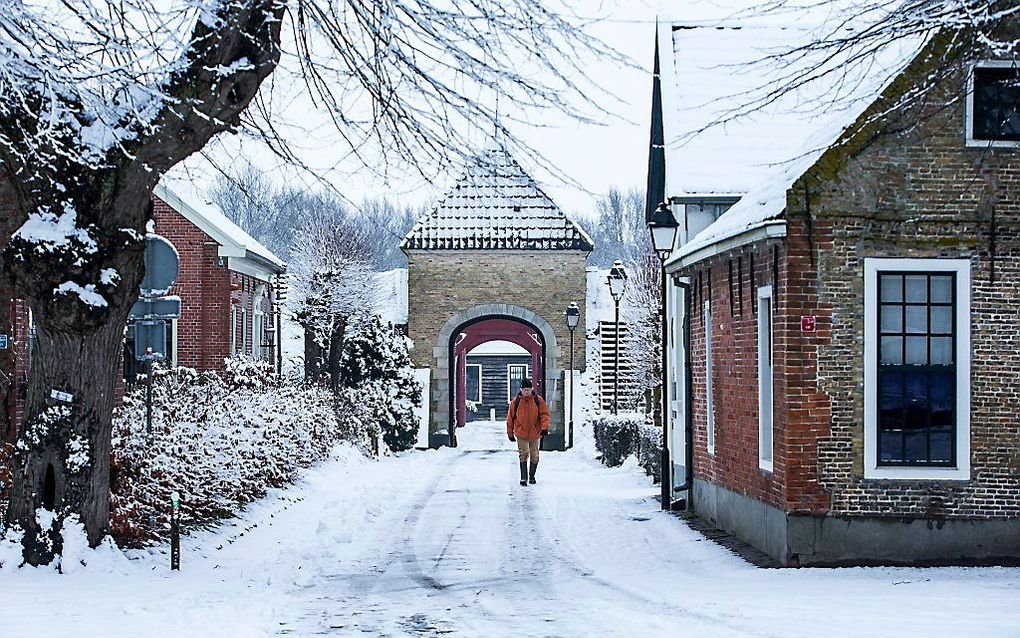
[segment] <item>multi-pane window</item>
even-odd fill
[[[512,401],[517,394],[521,383],[525,378],[529,378],[530,366],[526,364],[507,364],[507,370],[508,374],[507,379],[508,403]]]
[[[482,366],[477,364],[468,364],[466,367],[466,400],[477,403],[481,403],[482,375]]]
[[[877,380],[878,384],[877,461],[879,466],[954,466],[956,459],[956,394],[957,364],[955,320],[957,310],[956,289],[956,274],[952,272],[901,272],[879,271],[877,275],[878,291],[878,335]]]
[[[973,77],[973,94],[971,139],[990,141],[1020,141],[1020,82],[1020,74],[1016,68],[1005,66],[979,66],[974,68]]]

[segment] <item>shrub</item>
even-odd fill
[[[112,493],[111,511],[113,535],[122,546],[138,546],[167,536],[169,529],[169,504],[172,491],[180,492],[182,533],[233,514],[240,506],[263,496],[268,488],[280,486],[292,480],[296,471],[326,457],[335,444],[343,439],[364,441],[364,433],[350,430],[339,422],[328,389],[296,384],[274,385],[268,363],[230,359],[222,376],[213,372],[201,373],[189,368],[157,369],[153,381],[153,425],[151,438],[146,432],[144,382],[125,395],[123,405],[114,413],[111,477]]]
[[[422,399],[422,388],[414,378],[409,353],[408,340],[389,325],[383,325],[376,315],[352,328],[345,338],[339,366],[344,373],[338,399],[341,418],[353,420],[358,426],[374,434],[381,433],[384,443],[393,451],[403,451],[412,448],[417,438],[418,424],[414,406]]]
[[[0,522],[2,522],[10,496],[11,486],[12,488],[13,470],[11,464],[14,447],[11,443],[0,441]]]
[[[596,448],[600,454],[602,462],[609,467],[620,466],[628,456],[634,455],[645,472],[657,481],[659,477],[659,470],[661,443],[661,429],[646,423],[644,416],[635,412],[616,415],[599,415],[592,419],[592,424]]]

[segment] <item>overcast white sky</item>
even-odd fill
[[[600,99],[600,104],[615,114],[616,118],[605,118],[603,125],[584,124],[564,116],[546,115],[539,128],[515,128],[513,132],[577,185],[571,184],[523,158],[518,158],[567,214],[588,214],[594,209],[595,199],[613,186],[644,188],[646,178],[654,34],[656,16],[690,19],[724,16],[739,8],[747,8],[750,3],[741,0],[579,0],[570,4],[580,16],[605,16],[605,21],[593,27],[592,33],[618,51],[630,57],[639,68],[632,68],[604,59],[591,59],[586,66],[588,76],[615,99]],[[391,175],[388,182],[366,170],[353,172],[349,167],[343,170],[319,171],[351,201],[358,202],[367,196],[386,195],[400,202],[430,204],[442,196],[459,174],[460,166],[431,183],[412,175]],[[214,150],[219,167],[233,161],[251,159],[258,151]],[[190,173],[200,191],[212,180],[207,171],[199,170]],[[258,163],[278,179],[295,179],[285,176],[286,171],[265,160]],[[305,143],[311,148],[317,138],[313,129],[304,132]],[[330,151],[324,141],[320,148],[308,151],[319,156]],[[190,161],[188,165],[199,166],[200,162]]]

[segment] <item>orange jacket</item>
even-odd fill
[[[543,432],[548,433],[550,422],[550,413],[545,401],[541,396],[533,393],[533,397],[525,397],[520,394],[512,401],[509,407],[507,417],[507,434],[526,440],[534,440],[539,438]]]

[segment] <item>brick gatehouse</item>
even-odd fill
[[[416,367],[429,369],[429,446],[456,445],[456,426],[465,426],[466,360],[472,349],[498,340],[521,346],[530,356],[530,365],[517,368],[532,374],[537,391],[546,398],[552,415],[551,431],[544,444],[549,449],[565,449],[567,438],[564,429],[564,379],[570,360],[570,336],[563,315],[571,302],[585,308],[586,260],[593,247],[591,239],[554,204],[505,149],[491,147],[474,158],[452,190],[427,214],[420,218],[401,244],[408,259],[408,336],[414,341],[413,359]],[[584,330],[574,334],[574,370],[584,369]]]

